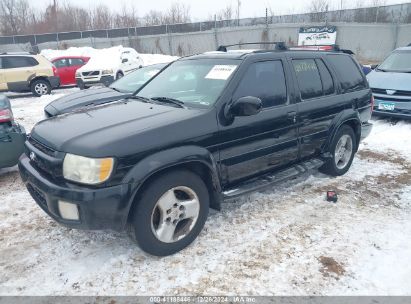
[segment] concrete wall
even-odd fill
[[[38,45],[38,49],[53,48],[67,48],[73,46],[92,46],[96,48],[103,48],[116,45],[131,46],[143,53],[161,53],[181,56],[208,51],[215,50],[218,45],[245,42],[274,41],[284,41],[289,45],[296,45],[298,40],[298,32],[301,24],[291,24],[275,24],[267,26],[261,25],[244,27],[224,28],[201,32],[178,34],[167,34],[148,36],[117,38],[89,38],[56,42],[43,43]],[[392,24],[334,23],[337,27],[337,43],[340,47],[353,50],[361,62],[377,62],[381,60],[397,47],[408,45],[411,41],[411,24],[400,25]],[[31,45],[0,45],[0,51],[12,51],[31,50]],[[257,45],[248,48],[258,48],[261,46]]]

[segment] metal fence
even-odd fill
[[[315,13],[297,14],[277,16],[270,16],[266,9],[266,16],[258,18],[247,18],[235,20],[212,21],[165,25],[123,28],[100,30],[78,31],[42,34],[36,35],[26,35],[4,36],[0,37],[0,45],[27,44],[36,49],[37,45],[44,43],[55,42],[58,46],[60,42],[88,38],[112,38],[148,36],[167,34],[209,31],[215,29],[230,27],[235,27],[283,23],[337,22],[390,23],[411,23],[411,3],[395,5],[343,10]]]

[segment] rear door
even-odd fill
[[[80,58],[69,58],[68,60],[69,72],[67,76],[68,79],[67,80],[69,84],[76,84],[75,74],[77,70],[85,64],[85,62]]]
[[[60,78],[60,81],[61,85],[66,85],[70,84],[70,74],[69,61],[67,58],[63,58],[55,61],[53,61],[53,63],[57,70],[57,72]]]
[[[346,102],[341,96],[337,94],[338,88],[336,78],[324,61],[321,56],[308,56],[305,54],[296,54],[288,57],[292,68],[296,86],[298,103],[299,130],[300,150],[300,159],[306,159],[311,158],[320,154],[322,146],[326,141],[329,134],[332,121],[338,114],[346,108]]]
[[[283,58],[276,60],[267,60],[254,62],[249,65],[233,94],[233,100],[246,96],[252,96],[260,98],[263,103],[263,110],[257,115],[246,117],[236,117],[232,123],[227,126],[221,125],[221,137],[223,142],[220,148],[220,157],[223,179],[226,184],[232,184],[247,178],[260,175],[268,171],[279,169],[297,161],[298,151],[297,131],[295,117],[297,109],[296,105],[291,103],[289,97],[291,89],[287,62]]]

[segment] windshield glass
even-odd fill
[[[234,73],[240,61],[236,60],[197,59],[195,60],[188,60],[178,61],[172,64],[143,88],[138,94],[138,96],[149,98],[163,97],[180,101],[189,104],[194,104],[208,106],[215,103],[230,78]]]
[[[378,69],[386,71],[405,72],[411,72],[411,52],[409,51],[399,51],[391,54],[382,64],[378,66]]]
[[[121,78],[110,85],[110,87],[118,91],[126,93],[134,93],[149,80],[157,74],[167,64],[156,64],[158,65],[149,66],[141,68]]]

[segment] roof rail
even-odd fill
[[[286,42],[249,42],[245,43],[241,43],[228,45],[222,45],[218,47],[217,51],[223,52],[227,52],[227,48],[235,46],[252,45],[259,45],[257,44],[264,45],[275,45],[275,50],[286,50],[288,49],[285,43]]]
[[[340,52],[347,54],[352,55],[356,54],[354,52],[348,49],[341,49],[338,44],[334,44],[332,45],[307,45],[291,47],[290,50],[301,50],[320,51]]]
[[[0,55],[36,55],[36,53],[34,52],[29,51],[31,52],[1,52]]]

